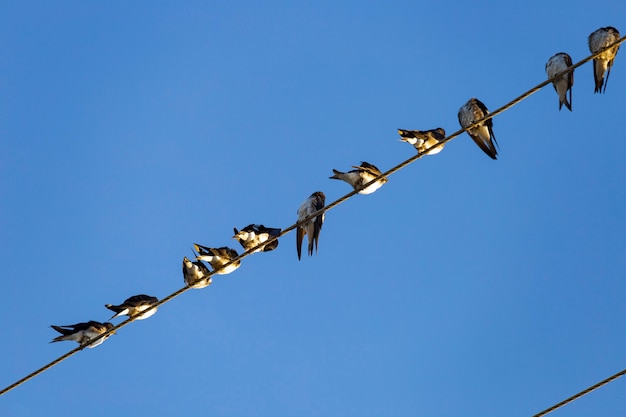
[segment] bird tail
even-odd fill
[[[315,238],[311,232],[308,237],[308,252],[309,256],[312,256],[313,255],[313,251],[314,245],[315,243],[315,247],[317,250],[317,242]]]
[[[280,228],[267,228],[268,234],[271,236],[276,237],[280,236],[280,235],[282,231]]]
[[[298,260],[301,260],[302,244],[303,239],[304,235],[304,230],[301,226],[297,227],[297,237],[296,242],[297,250]]]
[[[194,248],[197,253],[196,259],[197,258],[198,259],[206,255],[210,256],[214,254],[211,248],[194,243]]]
[[[108,309],[116,313],[115,315],[110,318],[112,319],[116,317],[121,314],[124,309],[125,311],[125,309],[119,306],[115,306],[110,304],[105,304],[104,306]]]
[[[333,171],[334,175],[328,178],[332,179],[336,179],[340,180],[341,179],[341,175],[345,174],[344,173],[335,169],[333,169]]]
[[[58,332],[62,334],[53,339],[50,343],[58,342],[68,340],[72,340],[67,337],[72,334],[72,330],[70,330],[60,326],[51,325],[50,327],[57,331]]]
[[[572,90],[571,85],[568,91],[569,95],[569,101],[566,93],[565,100],[565,104],[569,111],[572,111]]]
[[[59,326],[51,325],[50,327],[65,336],[70,334],[74,331],[64,328],[63,326]]]
[[[567,98],[564,98],[564,101],[560,102],[559,105],[559,112],[564,104],[566,108],[570,111],[572,111],[572,109],[571,105],[568,101]]]

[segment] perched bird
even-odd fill
[[[140,294],[131,297],[125,300],[122,304],[118,305],[105,304],[106,308],[116,313],[111,319],[115,318],[119,316],[126,315],[133,318],[133,320],[142,320],[150,317],[156,313],[157,307],[151,309],[145,313],[141,314],[143,312],[159,301],[157,297],[149,296],[144,294]]]
[[[197,244],[194,244],[195,249],[199,254],[195,259],[209,262],[215,271],[215,273],[221,275],[228,274],[239,268],[241,261],[239,260],[228,265],[227,267],[222,267],[238,256],[238,254],[236,250],[227,247],[211,248]]]
[[[445,139],[446,134],[444,128],[438,128],[426,131],[412,130],[406,130],[398,129],[398,132],[401,137],[400,140],[408,143],[412,145],[417,149],[418,153],[422,153]],[[427,152],[426,155],[433,155],[439,153],[446,144],[434,148]]]
[[[612,65],[619,48],[618,45],[607,50],[594,59],[594,72],[595,88],[594,93],[603,93],[606,89]],[[617,29],[613,27],[604,27],[595,31],[589,35],[588,42],[589,48],[592,54],[596,53],[620,39],[620,35]]]
[[[64,326],[59,326],[51,325],[52,328],[62,334],[51,341],[50,343],[65,341],[77,341],[81,346],[81,350],[92,339],[108,331],[114,327],[114,324],[108,322],[102,323],[94,321],[87,322]],[[103,343],[115,331],[108,335],[86,346],[89,348],[93,348]]]
[[[185,256],[182,263],[182,267],[185,283],[192,288],[199,289],[204,288],[210,285],[213,279],[209,276],[210,272],[209,268],[201,261],[192,262]]]
[[[561,110],[563,103],[572,112],[572,88],[574,81],[574,71],[572,70],[571,72],[567,73],[552,81],[553,86],[559,97],[559,110]],[[557,74],[565,70],[572,65],[572,60],[569,54],[562,52],[560,52],[549,58],[546,64],[545,69],[548,78],[552,78]],[[569,91],[569,102],[567,97]]]
[[[297,249],[298,259],[301,260],[301,248],[304,235],[308,235],[308,253],[310,257],[313,253],[313,246],[317,250],[319,236],[325,217],[325,213],[322,214],[315,217],[302,224],[297,227]],[[298,223],[317,211],[323,208],[325,204],[325,196],[322,191],[315,192],[302,203],[298,210]]]
[[[467,132],[476,144],[489,156],[496,161],[497,153],[496,148],[497,142],[493,130],[493,123],[492,118],[471,129],[467,130]],[[482,102],[475,98],[470,98],[460,109],[458,113],[458,117],[461,127],[465,129],[477,121],[488,115],[489,111]]]
[[[381,171],[375,166],[366,162],[362,162],[360,166],[351,166],[355,169],[346,173],[333,169],[334,175],[328,178],[332,179],[336,179],[344,181],[351,185],[355,190],[359,189],[363,186],[376,178],[381,176]],[[387,182],[388,182],[387,178],[382,177],[365,188],[358,191],[359,194],[370,194],[374,192]]]
[[[246,251],[255,247],[265,242],[273,237],[279,237],[282,229],[276,228],[268,228],[263,225],[250,224],[239,231],[237,228],[234,228],[234,234],[233,238],[238,240],[239,242]],[[268,252],[274,250],[278,245],[278,239],[277,239],[267,245],[260,246],[252,253],[261,252],[259,251]]]

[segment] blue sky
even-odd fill
[[[624,2],[531,2],[515,5],[498,2],[199,2],[103,3],[65,2],[6,2],[1,6],[0,115],[0,250],[3,329],[1,387],[6,386],[75,347],[71,343],[48,344],[56,334],[49,326],[110,318],[104,306],[142,292],[162,298],[183,286],[181,262],[194,244],[238,247],[231,230],[254,222],[283,228],[295,223],[297,206],[314,191],[323,190],[329,203],[350,191],[347,184],[329,179],[333,168],[345,171],[365,160],[385,170],[414,155],[414,148],[397,140],[396,128],[458,130],[457,110],[473,96],[493,110],[545,79],[544,64],[553,53],[567,51],[576,62],[588,55],[587,35],[608,24],[626,32]],[[605,95],[594,95],[591,63],[576,70],[572,111],[558,111],[558,98],[550,85],[493,121],[500,149],[498,162],[487,158],[465,134],[449,143],[441,154],[425,157],[389,178],[389,183],[372,195],[356,196],[327,214],[316,256],[297,261],[294,233],[282,237],[277,251],[246,257],[240,269],[202,290],[191,290],[162,307],[154,317],[126,326],[102,345],[80,353],[0,398],[2,416],[72,415],[81,414],[256,416],[530,416],[626,367],[624,357],[626,239],[624,109],[626,58],[618,53]],[[564,417],[625,415],[624,380],[619,380],[553,413]]]

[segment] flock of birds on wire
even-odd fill
[[[189,287],[199,289],[211,285],[211,274],[228,274],[240,267],[240,260],[232,261],[239,256],[236,250],[228,247],[215,248],[194,244],[196,255],[195,262],[184,256],[182,264],[184,282]],[[458,111],[458,121],[484,153],[497,160],[496,139],[493,132],[493,121],[489,119],[469,129],[475,122],[490,114],[487,108],[479,99],[471,98]],[[324,192],[316,191],[302,203],[298,210],[297,245],[297,255],[300,260],[304,236],[308,236],[308,253],[310,257],[317,249],[319,236],[324,220],[324,213],[301,223],[305,219],[323,208],[325,204]],[[83,347],[93,348],[104,342],[114,331],[89,344],[91,340],[111,330],[115,326],[109,322],[90,321],[64,326],[50,326],[61,334],[50,342],[75,341]],[[388,181],[377,167],[363,161],[360,166],[353,166],[353,170],[342,172],[334,169],[331,178],[347,182],[360,194],[372,194]],[[254,252],[268,252],[277,248],[281,229],[251,224],[241,230],[234,228],[234,236],[246,251],[255,248]],[[401,140],[414,146],[420,154],[434,155],[440,152],[445,144],[437,145],[447,137],[443,127],[426,131],[397,129]],[[157,308],[150,308],[159,300],[155,297],[142,294],[130,297],[119,305],[105,304],[107,308],[115,313],[111,319],[121,316],[128,316],[133,320],[144,320],[156,313]],[[595,93],[604,93],[614,60],[620,45],[608,49],[593,60]],[[602,27],[588,36],[588,46],[593,55],[621,39],[618,30],[613,27]],[[559,111],[563,105],[572,112],[572,88],[574,81],[573,70],[552,81],[559,98]],[[572,66],[572,59],[567,53],[561,52],[549,58],[545,67],[549,80]],[[208,262],[213,267],[212,272],[204,262]]]

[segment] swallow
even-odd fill
[[[210,285],[213,279],[209,276],[210,272],[209,268],[201,261],[192,262],[185,256],[182,263],[183,274],[185,283],[192,288],[199,289],[204,288]]]
[[[228,274],[239,268],[242,261],[238,260],[225,267],[224,266],[232,260],[239,256],[236,250],[227,247],[211,248],[197,244],[194,244],[195,249],[199,254],[195,260],[208,261],[213,268],[215,273],[221,275]]]
[[[497,159],[497,151],[495,146],[497,143],[493,130],[493,122],[491,118],[477,126],[466,131],[476,144],[490,157],[495,160]],[[488,115],[489,111],[482,102],[475,98],[472,98],[462,106],[458,113],[459,122],[462,128],[465,129],[477,121]]]
[[[145,313],[141,314],[144,311],[150,308],[151,306],[159,301],[156,297],[140,294],[131,297],[125,300],[122,304],[118,305],[105,304],[106,308],[116,313],[111,319],[124,315],[131,317],[134,320],[141,320],[149,318],[156,313],[157,307],[151,309]]]
[[[604,93],[608,80],[613,62],[620,46],[618,45],[607,50],[594,59],[594,72],[595,88],[594,93]],[[620,39],[620,35],[617,29],[613,27],[603,27],[590,34],[588,38],[588,43],[591,53],[594,54],[614,43]]]
[[[559,97],[559,110],[561,110],[563,104],[565,104],[566,108],[572,111],[572,88],[574,81],[574,71],[572,70],[571,72],[567,73],[552,81],[553,86]],[[545,69],[548,78],[552,78],[557,74],[565,70],[572,65],[572,60],[570,55],[564,52],[560,52],[549,58],[546,64]],[[569,102],[567,96],[569,92]]]
[[[95,321],[87,322],[64,326],[60,326],[50,325],[55,330],[62,334],[49,342],[51,343],[63,341],[75,341],[81,345],[81,349],[85,347],[93,348],[103,343],[113,332],[91,344],[86,345],[90,340],[100,335],[105,333],[114,327],[114,324],[108,322],[102,323]]]
[[[398,132],[401,137],[400,140],[408,143],[414,146],[420,154],[424,153],[427,149],[432,148],[432,149],[424,154],[429,155],[434,155],[440,152],[446,144],[434,148],[437,144],[445,139],[446,134],[443,128],[434,129],[425,131],[413,130],[408,130],[398,129]]]
[[[320,233],[325,217],[325,213],[324,213],[315,217],[302,224],[297,227],[297,249],[298,259],[301,260],[301,248],[304,235],[308,235],[308,253],[311,257],[313,253],[313,247],[315,246],[316,253]],[[322,191],[315,192],[302,203],[297,212],[298,218],[297,222],[299,223],[306,218],[324,207],[325,203],[325,196]]]
[[[355,169],[345,173],[334,169],[333,170],[334,175],[328,178],[333,179],[343,180],[352,186],[360,194],[370,194],[374,192],[387,182],[388,182],[387,178],[381,176],[382,174],[380,170],[375,166],[366,162],[362,162],[360,166],[351,166]],[[375,179],[375,178],[379,178],[378,180],[365,188],[361,189],[364,185]]]
[[[278,238],[266,245],[258,246],[273,237],[279,238],[282,229],[276,228],[268,228],[263,225],[250,224],[239,231],[237,228],[234,228],[234,234],[233,238],[238,240],[239,242],[246,251],[259,246],[259,247],[251,253],[262,252],[260,251],[267,252],[274,250],[278,245]]]

